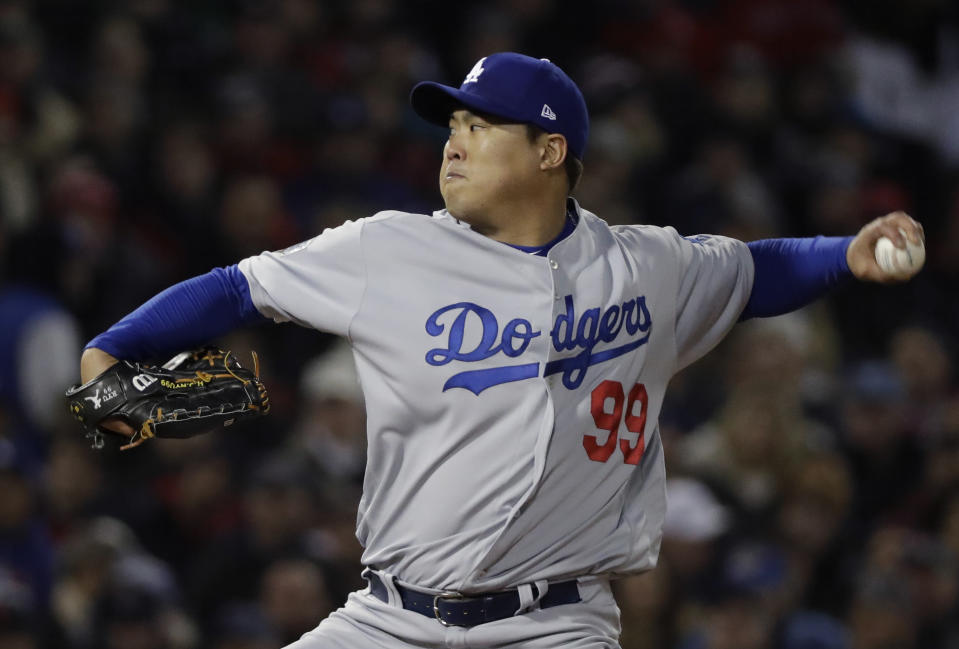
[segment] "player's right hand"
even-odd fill
[[[889,238],[897,247],[906,247],[906,241],[903,234],[914,244],[922,243],[925,238],[922,225],[904,212],[897,211],[873,220],[861,228],[847,249],[847,262],[853,275],[860,280],[882,283],[896,283],[908,280],[918,272],[919,268],[908,275],[893,276],[884,271],[877,263],[875,255],[875,248],[879,239],[884,236]]]
[[[98,376],[119,361],[109,353],[93,347],[85,349],[81,358],[81,384],[84,384]],[[121,418],[109,418],[99,424],[104,428],[129,438],[133,437],[136,431]]]

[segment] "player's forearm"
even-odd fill
[[[755,270],[752,292],[740,319],[775,316],[790,312],[808,304],[822,296],[844,279],[852,277],[846,258],[846,251],[853,237],[816,237],[812,238],[789,238],[754,241],[747,244],[753,257]]]
[[[251,300],[246,279],[235,265],[183,281],[161,292],[88,343],[86,349],[98,349],[111,357],[135,360],[154,358],[200,345],[239,327],[269,321],[257,311]],[[94,354],[89,362],[104,361],[103,357]]]

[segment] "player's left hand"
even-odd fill
[[[889,238],[897,248],[906,248],[906,241],[900,229],[904,231],[907,238],[914,244],[924,243],[925,238],[922,225],[904,212],[897,211],[875,219],[864,226],[854,238],[847,250],[847,263],[854,276],[860,280],[884,283],[895,283],[907,281],[920,271],[920,267],[906,275],[892,275],[883,270],[876,261],[875,250],[878,240],[884,236]]]

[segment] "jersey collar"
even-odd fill
[[[575,211],[568,207],[564,226],[560,233],[552,241],[540,246],[525,246],[514,244],[504,244],[531,255],[542,256],[546,256],[552,247],[570,235],[574,230],[578,221],[578,216]]]

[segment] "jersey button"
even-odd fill
[[[549,262],[550,267],[554,270],[558,269],[559,266],[555,259],[550,259]]]

